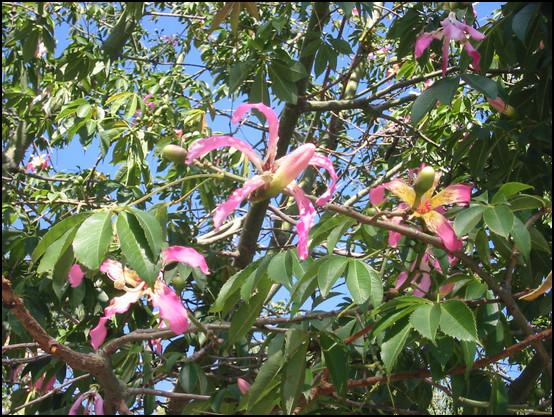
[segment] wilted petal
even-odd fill
[[[469,34],[473,39],[478,40],[484,40],[486,36],[486,35],[471,26],[468,25],[461,22],[456,19],[454,19],[452,23],[458,28]]]
[[[317,205],[321,206],[329,201],[337,188],[336,184],[338,180],[333,164],[329,158],[315,153],[309,163],[311,165],[319,167],[326,169],[329,173],[331,177],[332,181],[327,190],[320,196],[316,202]]]
[[[305,195],[304,191],[299,187],[295,181],[285,188],[293,197],[296,201],[299,211],[299,220],[296,226],[298,237],[297,251],[300,260],[305,260],[308,256],[308,238],[309,232],[313,224],[316,213],[315,209],[310,200]]]
[[[160,316],[164,319],[168,320],[172,331],[177,334],[182,334],[188,329],[188,314],[179,297],[166,284],[159,280],[156,284],[156,288],[151,298],[153,306],[160,308]]]
[[[78,287],[82,282],[82,280],[85,274],[84,273],[81,268],[78,264],[74,264],[71,268],[69,274],[69,280],[71,287]]]
[[[421,275],[421,279],[412,294],[417,297],[424,297],[427,293],[431,285],[431,281],[430,274],[428,273],[422,273]]]
[[[436,208],[444,205],[455,204],[462,206],[468,205],[471,199],[471,194],[472,188],[470,185],[462,184],[455,184],[447,187],[443,190],[433,196],[430,200],[431,204],[431,208],[435,209]]]
[[[262,162],[258,155],[250,145],[246,142],[237,138],[228,136],[215,136],[204,139],[202,139],[194,143],[190,148],[185,163],[190,164],[195,159],[215,149],[222,147],[234,147],[243,153],[256,167],[261,172],[263,173]]]
[[[275,156],[278,140],[279,122],[278,117],[274,110],[263,103],[254,103],[252,104],[243,104],[238,107],[233,114],[231,121],[236,124],[238,123],[246,112],[251,109],[256,109],[263,113],[267,120],[269,128],[269,134],[267,154],[264,162],[273,162]]]
[[[235,190],[227,201],[220,205],[216,210],[213,217],[213,221],[216,232],[223,222],[247,196],[257,189],[267,184],[263,177],[259,176],[255,176],[245,182],[243,187]]]
[[[434,210],[432,210],[422,215],[422,217],[429,230],[438,235],[442,240],[445,246],[449,251],[453,252],[461,249],[463,245],[462,241],[458,239],[449,221],[442,215]]]
[[[454,289],[455,285],[455,283],[449,283],[451,284],[446,284],[440,287],[439,289],[439,293],[440,297],[444,297],[450,293]]]
[[[173,261],[185,263],[193,267],[199,267],[207,276],[210,272],[203,256],[194,249],[192,248],[181,246],[171,246],[162,252],[163,263],[166,264]]]
[[[243,395],[246,394],[246,393],[251,386],[251,384],[241,378],[238,378],[237,382],[239,389]]]

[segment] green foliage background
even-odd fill
[[[2,139],[3,413],[67,413],[79,394],[94,388],[104,399],[106,413],[231,414],[344,414],[376,412],[465,413],[548,412],[552,411],[551,290],[529,301],[520,298],[551,278],[552,260],[552,49],[552,12],[550,3],[509,2],[479,27],[470,3],[274,2],[26,3],[2,2]],[[218,149],[202,158],[212,164],[178,165],[160,156],[166,144],[188,146],[196,140],[220,133],[243,137],[263,155],[267,132],[255,113],[241,126],[231,126],[227,105],[263,102],[280,112],[279,157],[309,141],[332,160],[341,181],[332,201],[319,209],[320,216],[310,233],[310,258],[300,262],[295,247],[296,206],[285,196],[241,207],[216,234],[210,215],[252,173],[241,153]],[[106,346],[94,353],[88,336],[112,298],[121,294],[98,268],[107,257],[128,263],[147,283],[154,284],[161,266],[160,251],[169,245],[192,246],[206,257],[211,275],[183,265],[165,270],[164,277],[182,296],[191,317],[190,330],[180,336],[158,328],[157,314],[144,302],[110,320]],[[474,187],[470,206],[450,208],[447,214],[465,247],[450,255],[437,235],[405,227],[398,248],[389,247],[390,213],[399,203],[393,196],[377,210],[369,201],[369,190],[397,176],[403,178],[423,163],[443,172],[438,189],[463,182]],[[414,58],[414,42],[423,31],[437,30],[450,12],[487,35],[483,41],[470,40],[482,56],[478,73],[460,43],[452,41],[447,73],[442,77],[442,41],[435,40],[419,60]],[[412,287],[394,292],[397,277],[429,248],[442,267],[431,271],[432,285],[426,297],[414,297]],[[53,162],[34,173],[24,168],[31,156],[61,151],[78,143],[96,156],[97,163],[59,172]],[[307,193],[318,197],[327,187],[313,168],[298,181]],[[69,268],[77,261],[87,273],[81,287],[68,286]],[[165,18],[178,22],[183,31],[170,38],[161,36]],[[502,99],[516,111],[508,116],[492,108],[486,99]],[[70,27],[68,45],[61,51],[55,48],[61,25]],[[25,311],[35,319],[43,334],[17,314]],[[162,355],[153,350],[150,339],[165,339]],[[252,384],[244,395],[237,386],[238,377]],[[452,282],[455,289],[444,298],[438,288]],[[57,381],[46,393],[36,381]],[[216,120],[226,120],[230,130],[214,128]],[[319,306],[330,299],[334,308]]]

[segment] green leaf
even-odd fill
[[[325,298],[337,280],[342,276],[348,262],[347,258],[340,256],[332,256],[321,266],[318,272],[318,282],[322,297]]]
[[[36,247],[32,254],[31,261],[33,265],[36,262],[52,244],[62,236],[70,229],[82,222],[94,212],[85,212],[83,213],[75,214],[63,220],[55,225],[45,234]]]
[[[458,338],[462,340],[471,341],[477,341],[477,333],[475,319],[471,311],[467,305],[461,301],[457,300],[449,300],[441,304],[440,327],[441,331],[450,336]]]
[[[229,330],[229,335],[226,341],[226,345],[230,347],[243,336],[251,330],[252,326],[260,314],[265,299],[268,294],[272,284],[270,280],[265,277],[260,282],[257,289],[258,292],[250,298],[250,300],[242,303],[233,316]]]
[[[285,361],[283,352],[280,350],[268,357],[268,358],[262,365],[254,382],[246,394],[247,400],[247,406],[249,410],[268,393],[273,389],[279,373],[284,365]]]
[[[269,94],[269,90],[266,78],[266,73],[263,67],[261,67],[256,74],[249,94],[250,103],[256,103],[261,102],[269,106],[271,102]]]
[[[341,396],[345,395],[348,380],[349,366],[348,354],[345,342],[337,336],[331,333],[321,333],[320,338],[320,342],[326,366],[330,373],[331,379],[337,390],[337,393]]]
[[[492,384],[491,395],[489,401],[489,406],[487,409],[487,414],[492,415],[507,415],[508,407],[510,400],[507,386],[506,385],[500,375],[493,375],[492,380]]]
[[[242,270],[235,274],[225,282],[221,288],[219,293],[215,301],[210,309],[210,311],[215,313],[223,310],[226,304],[227,300],[240,290],[241,287],[250,275],[258,266],[261,259],[259,259]],[[233,307],[235,304],[233,301]]]
[[[490,141],[480,140],[482,139],[477,139],[473,144],[469,152],[468,156],[470,169],[472,176],[477,177],[480,175],[486,162],[494,147],[493,145],[492,147]]]
[[[154,255],[160,254],[162,249],[163,236],[163,232],[160,223],[156,217],[150,212],[145,212],[131,207],[131,211],[138,221],[144,232],[146,238],[149,244],[151,250]]]
[[[74,237],[77,232],[77,227],[75,226],[68,230],[58,239],[53,242],[48,248],[45,252],[37,268],[37,273],[52,272],[57,263],[60,258],[71,245],[73,241]]]
[[[370,274],[370,266],[356,259],[348,261],[348,266],[346,282],[347,287],[355,303],[360,305],[366,302],[372,293],[372,290],[381,287],[381,281],[380,279],[376,282],[374,275],[377,274],[374,270],[375,274]]]
[[[286,288],[290,291],[292,287],[292,258],[289,251],[285,251],[278,254],[274,256],[271,260],[267,269],[268,274],[269,278],[275,282],[283,284]]]
[[[412,326],[408,318],[404,318],[393,325],[387,332],[385,340],[381,345],[381,358],[387,370],[387,373],[391,373],[398,356],[402,351],[409,335]]]
[[[494,196],[491,201],[492,205],[493,204],[497,203],[501,196],[505,197],[506,199],[514,195],[523,190],[525,190],[533,187],[529,185],[516,182],[508,182],[510,183],[503,184],[498,191]]]
[[[183,364],[179,374],[179,381],[185,392],[193,393],[197,393],[204,394],[207,390],[208,385],[208,381],[205,373],[202,369],[197,363],[187,361],[183,363]]]
[[[117,93],[108,98],[105,103],[106,106],[110,103],[115,101],[118,100],[124,99],[134,94],[130,92],[120,92],[118,93]]]
[[[531,250],[531,237],[529,231],[523,222],[518,218],[514,216],[514,223],[511,232],[514,241],[517,246],[519,251],[523,257],[526,261],[529,259],[529,255]]]
[[[292,329],[286,332],[285,341],[285,353],[286,361],[281,382],[281,393],[282,403],[287,415],[292,415],[292,412],[296,406],[298,398],[304,385],[305,377],[305,372],[307,363],[306,358],[309,337],[305,332],[299,329]]]
[[[247,302],[253,294],[255,294],[260,284],[260,279],[267,277],[266,272],[269,264],[273,257],[273,254],[269,254],[262,258],[257,269],[251,274],[241,287],[240,292],[241,297]]]
[[[441,310],[439,304],[425,304],[418,307],[410,316],[410,322],[415,330],[419,332],[423,336],[435,343],[435,335],[440,322]]]
[[[329,254],[332,254],[336,245],[339,240],[352,225],[356,223],[354,219],[348,219],[343,222],[338,226],[333,229],[327,236],[327,250]]]
[[[540,4],[536,2],[530,2],[516,13],[512,21],[512,29],[515,34],[521,41],[525,43],[527,30],[528,32],[529,25],[533,20],[534,15],[537,10]]]
[[[495,233],[502,236],[507,238],[513,227],[515,217],[507,205],[499,205],[494,207],[489,207],[484,210],[484,218],[485,222],[490,229]]]
[[[105,259],[105,255],[112,240],[113,233],[111,220],[112,216],[112,211],[101,211],[87,218],[80,226],[75,236],[73,243],[73,250],[77,261],[86,267],[92,270],[98,269]]]
[[[281,72],[281,68],[279,67],[276,68],[272,63],[268,68],[270,80],[272,81],[272,90],[275,96],[286,103],[292,104],[296,104],[298,99],[298,91],[297,87],[295,83],[288,80],[285,75]]]
[[[250,75],[251,68],[255,65],[255,61],[249,60],[244,62],[240,62],[234,65],[231,69],[229,73],[229,94],[233,94],[243,83],[246,78]]]
[[[459,78],[446,78],[441,80],[440,80],[433,85],[422,92],[412,105],[411,118],[412,126],[416,126],[419,122],[435,105],[439,101],[445,105],[450,105],[459,85]]]
[[[457,236],[464,236],[469,232],[478,224],[482,217],[482,214],[485,208],[480,206],[476,206],[464,210],[457,215],[454,221],[454,230]]]
[[[484,229],[479,229],[475,237],[475,245],[480,258],[484,264],[490,266],[490,252],[489,239]]]
[[[475,89],[491,99],[496,99],[501,88],[496,82],[489,78],[485,76],[478,75],[472,74],[463,74],[461,77],[465,82]]]
[[[135,216],[128,212],[121,212],[117,217],[116,228],[123,254],[140,278],[144,280],[149,287],[153,289],[157,278],[159,270],[156,266],[149,245],[142,229],[138,221]]]

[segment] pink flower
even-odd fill
[[[249,383],[245,380],[241,378],[238,378],[237,382],[239,389],[243,395],[250,389],[251,385],[250,383]]]
[[[417,262],[418,258],[412,265],[409,273],[404,271],[399,274],[394,290],[398,290],[405,282],[409,275],[417,269],[416,273],[413,276],[411,283],[415,285],[417,281],[419,281],[412,294],[417,297],[424,297],[428,291],[431,285],[431,280],[430,276],[431,266],[442,272],[440,264],[430,251],[426,250],[421,259],[418,267]],[[451,283],[452,284],[447,284],[440,287],[439,292],[440,296],[443,297],[450,293],[454,287],[455,284]],[[456,258],[452,258],[451,265],[458,261]]]
[[[76,415],[79,407],[83,402],[83,401],[87,400],[87,404],[84,408],[83,414],[90,414],[91,410],[94,405],[94,413],[97,415],[104,415],[103,403],[103,399],[94,389],[84,393],[80,395],[72,406],[69,411],[69,415]]]
[[[322,205],[329,201],[336,188],[337,175],[329,158],[315,153],[316,147],[311,143],[304,144],[291,153],[275,161],[278,139],[279,123],[277,115],[271,108],[262,103],[240,105],[236,110],[231,119],[233,123],[238,123],[244,114],[251,109],[256,109],[263,113],[268,121],[269,135],[267,153],[263,161],[248,143],[235,137],[225,136],[215,136],[200,140],[193,144],[189,150],[185,163],[190,164],[195,159],[219,147],[234,147],[243,153],[258,170],[259,174],[247,180],[242,188],[236,189],[228,200],[219,206],[216,210],[213,217],[214,226],[217,231],[228,215],[247,197],[252,203],[274,197],[283,192],[289,194],[296,200],[300,213],[297,229],[299,240],[297,248],[299,257],[302,261],[308,257],[307,239],[309,231],[312,226],[316,211],[312,204],[295,180],[302,171],[309,165],[326,169],[330,174],[332,181],[328,188],[317,200],[315,204]]]
[[[431,32],[425,32],[416,40],[415,49],[415,57],[418,58],[423,54],[423,51],[429,47],[433,39],[444,39],[443,44],[443,77],[445,76],[448,65],[448,59],[450,44],[451,40],[462,42],[466,51],[473,61],[473,67],[476,71],[480,72],[479,63],[481,56],[471,44],[466,36],[466,32],[472,38],[479,41],[484,39],[485,35],[474,28],[457,20],[454,12],[450,12],[449,16],[441,22],[442,28]]]
[[[439,236],[448,250],[452,252],[462,248],[462,241],[458,239],[449,221],[443,216],[444,210],[443,206],[453,204],[463,206],[468,204],[471,198],[471,186],[463,184],[450,185],[440,192],[434,195],[433,194],[440,179],[441,173],[435,173],[430,187],[422,189],[418,192],[401,179],[395,179],[387,183],[374,188],[370,192],[370,199],[373,204],[379,204],[384,201],[385,188],[405,202],[399,205],[398,209],[411,209],[411,213],[409,218],[418,217],[422,219],[429,230]],[[389,236],[389,244],[395,248],[401,237],[400,233],[390,231]],[[394,217],[391,221],[397,224],[401,222],[401,217]],[[428,173],[429,167],[422,166],[419,170]],[[419,175],[415,182],[416,187],[421,183]]]
[[[90,333],[92,346],[97,350],[104,341],[107,334],[106,321],[116,313],[124,313],[129,309],[131,304],[135,303],[144,295],[148,296],[154,306],[159,308],[161,318],[169,321],[169,326],[174,333],[179,334],[184,333],[188,327],[188,314],[179,297],[163,282],[163,268],[154,287],[150,289],[142,279],[132,270],[126,268],[120,262],[109,259],[100,266],[100,271],[106,273],[114,282],[114,287],[125,291],[124,295],[112,299],[109,306],[104,309],[105,315],[101,317],[98,324]],[[182,262],[194,267],[200,267],[205,274],[209,274],[209,270],[203,256],[193,249],[179,246],[172,246],[162,252],[163,266],[173,261]]]
[[[43,154],[39,156],[32,156],[30,161],[26,164],[26,169],[34,173],[39,169],[47,169],[48,167],[48,163],[50,160],[50,156],[47,154]]]
[[[51,390],[56,381],[56,378],[54,377],[51,378],[45,386],[44,383],[45,375],[42,375],[41,377],[37,379],[33,384],[32,382],[29,388],[28,391],[34,390],[38,391],[41,395],[43,395]]]
[[[486,99],[491,106],[492,107],[498,111],[502,113],[511,117],[513,117],[517,116],[517,112],[513,106],[507,104],[499,97],[493,100],[487,97]]]
[[[74,264],[71,268],[69,274],[69,280],[71,287],[78,287],[82,282],[82,280],[85,274],[82,270],[80,266],[78,264]]]

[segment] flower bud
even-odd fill
[[[435,172],[433,168],[429,166],[424,167],[426,168],[421,169],[415,181],[414,186],[414,190],[416,193],[416,195],[422,195],[429,190],[433,186],[435,178]]]
[[[177,145],[171,144],[166,146],[165,146],[162,152],[162,156],[169,160],[173,162],[178,163],[184,164],[187,156],[187,150]]]

